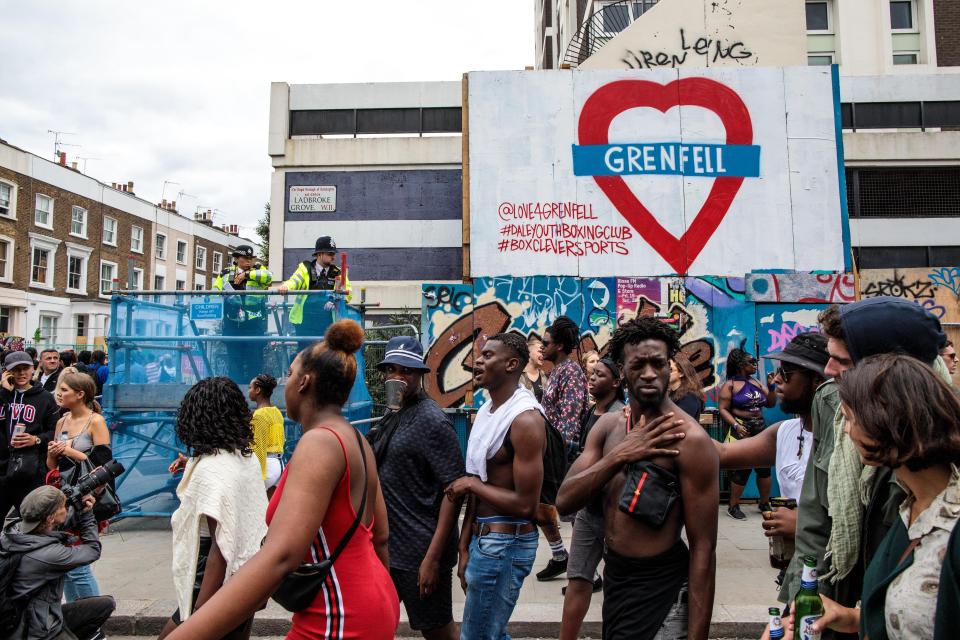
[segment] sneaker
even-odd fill
[[[602,577],[598,576],[595,580],[593,584],[593,593],[597,593],[602,591],[602,586],[603,584]],[[567,588],[565,585],[562,589],[562,595],[566,595]]]
[[[728,507],[727,514],[731,517],[738,520],[744,520],[747,518],[738,505],[732,507]]]
[[[102,630],[98,629],[93,636],[92,636],[87,640],[106,640],[106,636],[103,632]]]
[[[562,560],[558,560],[551,558],[546,567],[535,575],[538,581],[545,581],[550,580],[566,572],[568,559],[567,557]]]
[[[758,510],[761,512],[765,512],[772,511],[771,505],[768,503],[759,503],[758,506]]]

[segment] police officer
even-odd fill
[[[266,334],[268,321],[267,310],[267,295],[224,295],[223,336],[262,336]],[[239,245],[231,253],[234,260],[218,277],[212,289],[223,291],[267,290],[274,279],[272,273],[258,261],[251,245]],[[264,346],[261,342],[227,341],[226,349],[229,362],[228,369],[230,377],[241,384],[246,384],[262,371]]]
[[[291,277],[279,287],[280,293],[285,294],[291,291],[314,290],[335,290],[347,293],[347,300],[350,300],[349,281],[338,266],[334,264],[337,252],[336,244],[330,236],[322,236],[317,239],[315,244],[314,259],[301,262]],[[332,305],[326,296],[308,295],[299,295],[295,301],[288,318],[297,336],[323,336],[327,326],[333,322]],[[298,349],[302,350],[311,344],[312,340],[298,341]]]

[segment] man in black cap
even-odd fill
[[[754,436],[729,443],[716,443],[720,456],[720,468],[733,469],[775,465],[781,496],[799,501],[803,481],[813,444],[813,422],[811,417],[814,398],[818,389],[826,379],[824,369],[829,359],[826,336],[818,333],[803,333],[793,338],[783,351],[769,354],[762,358],[780,361],[774,377],[780,410],[798,417],[775,424]],[[793,539],[796,527],[796,509],[777,509],[761,523],[767,536],[781,536]],[[771,513],[768,506],[763,512]]]
[[[334,262],[338,250],[331,236],[321,236],[316,240],[313,260],[307,260],[299,263],[294,273],[279,288],[279,293],[286,294],[291,291],[316,290],[328,290],[346,293],[348,302],[350,298],[349,279]],[[289,315],[289,319],[297,336],[323,336],[327,326],[333,322],[332,307],[325,296],[317,296],[299,295]],[[314,340],[306,340],[298,342],[298,350],[302,350],[310,345]]]
[[[251,295],[225,295],[224,303],[223,336],[262,336],[266,334],[268,321],[266,294]],[[213,290],[226,291],[267,290],[274,279],[271,272],[260,263],[250,245],[239,245],[232,251],[233,263],[224,270],[213,284]],[[229,363],[227,375],[243,386],[247,384],[262,371],[264,343],[248,341],[226,341],[226,347]]]
[[[422,376],[431,370],[425,366],[423,350],[418,340],[412,337],[392,337],[387,345],[385,357],[378,365],[388,385],[402,387],[398,409],[389,411],[369,436],[374,450],[390,526],[390,572],[400,599],[406,608],[411,628],[420,632],[429,640],[455,640],[458,636],[452,613],[452,571],[457,560],[456,525],[461,503],[443,499],[444,488],[465,474],[464,462],[453,426],[442,410],[422,389]]]

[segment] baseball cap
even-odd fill
[[[49,485],[45,485],[32,490],[22,501],[20,507],[21,519],[20,532],[25,534],[33,532],[36,528],[43,524],[50,515],[55,512],[65,499],[64,494],[57,488]]]
[[[815,332],[802,333],[794,337],[788,345],[781,351],[762,356],[762,358],[791,363],[813,371],[821,375],[825,375],[824,369],[829,359],[829,355],[827,351],[827,338],[822,334]]]
[[[22,365],[27,365],[34,366],[33,360],[30,355],[23,351],[17,351],[9,353],[4,361],[4,368],[6,371],[10,371],[16,367]]]
[[[845,342],[854,364],[871,355],[886,353],[899,353],[909,355],[928,364],[938,358],[940,346],[946,340],[939,320],[928,311],[914,302],[890,296],[882,296],[863,300],[840,307],[841,319]]]

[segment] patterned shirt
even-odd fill
[[[956,466],[952,466],[952,476],[947,486],[915,520],[911,525],[909,521],[914,498],[909,496],[900,507],[900,516],[906,526],[910,540],[922,539],[913,552],[913,563],[892,581],[886,593],[885,610],[887,635],[892,640],[902,640],[933,637],[940,577],[942,567],[950,535],[960,516],[960,472]]]
[[[581,417],[587,406],[587,382],[583,370],[575,360],[568,358],[554,368],[550,375],[547,386],[542,399],[542,403],[546,416],[553,426],[559,430],[567,444],[578,444],[580,440]]]

